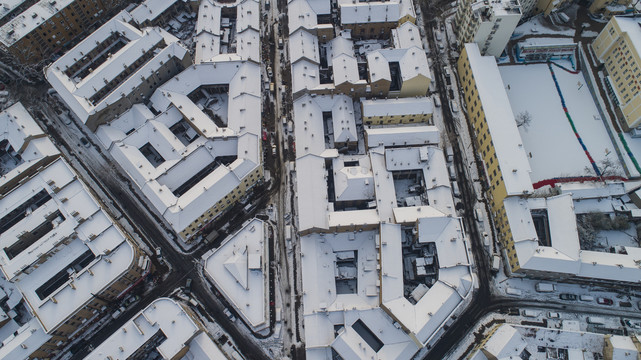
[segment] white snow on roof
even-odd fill
[[[392,147],[395,146],[409,146],[435,144],[440,143],[440,134],[437,126],[430,125],[424,126],[404,126],[392,127],[388,126],[382,127],[376,127],[366,126],[365,130],[367,138],[367,144],[369,148],[380,146]]]
[[[46,333],[38,321],[37,318],[33,317],[28,322],[23,325],[10,336],[4,339],[3,340],[0,346],[0,358],[5,359],[27,359],[35,351],[33,350],[39,348],[52,337]]]
[[[574,275],[579,277],[621,281],[638,282],[641,277],[641,249],[633,247],[625,247],[627,254],[612,253],[581,250],[580,246],[573,199],[569,192],[554,197],[525,199],[514,197],[503,200],[520,266],[523,270],[548,271]],[[547,213],[550,232],[550,246],[541,245],[536,232],[530,211],[534,209],[545,209]],[[577,205],[587,200],[583,199]]]
[[[391,81],[389,63],[394,62],[399,62],[401,77],[402,81],[407,81],[415,78],[421,76],[431,81],[431,75],[425,52],[420,48],[414,46],[406,49],[382,49],[373,51],[367,54],[367,60],[371,82],[375,82],[379,80],[386,80]]]
[[[530,175],[531,170],[505,89],[494,57],[490,56],[481,56],[478,45],[474,43],[467,43],[465,47],[485,116],[503,178],[506,190],[508,196],[529,193],[533,191]]]
[[[154,117],[132,121],[127,113],[109,124],[100,126],[98,133],[111,153],[178,233],[183,230],[212,206],[227,195],[261,164],[260,153],[260,69],[258,64],[245,61],[221,61],[219,62],[197,64],[187,69],[156,90],[150,99],[153,107],[161,113]],[[195,104],[187,96],[195,91],[211,85],[221,85],[229,84],[226,100],[220,100],[213,111],[218,114],[225,114],[228,120],[227,127],[219,127],[202,109],[203,103]],[[173,193],[190,178],[222,156],[238,156],[230,165],[220,164],[196,184],[178,196]],[[193,141],[184,145],[169,128],[184,120]],[[164,161],[154,165],[139,150],[148,143],[157,151]],[[132,107],[133,116],[147,117],[151,112]]]
[[[2,19],[23,4],[29,0],[6,0],[2,2],[2,6],[0,6],[0,19]]]
[[[0,41],[4,46],[9,47],[34,30],[39,26],[50,19],[63,9],[76,1],[74,0],[59,0],[55,1],[45,0],[41,0],[30,7],[17,16],[12,19],[0,28]]]
[[[14,279],[27,301],[47,332],[57,327],[79,308],[83,306],[130,267],[134,260],[134,249],[120,230],[104,212],[90,193],[63,159],[58,159],[19,187],[13,190],[0,200],[0,218],[5,216],[36,194],[44,190],[51,198],[40,206],[25,214],[24,218],[7,230],[0,241],[0,246],[5,249],[11,247],[22,234],[32,231],[44,223],[49,222],[53,223],[53,228],[25,249],[9,257],[6,251],[0,253],[0,266],[7,279]],[[90,249],[95,258],[81,270],[75,269],[69,279],[52,293],[40,299],[35,291],[55,274],[69,266],[71,262]],[[50,217],[57,212],[61,213],[56,218]]]
[[[292,89],[293,95],[307,89],[316,89],[320,84],[319,65],[306,59],[300,59],[291,65],[292,73]],[[292,43],[290,41],[290,49],[293,47]]]
[[[363,2],[348,0],[339,0],[338,4],[340,11],[340,15],[341,25],[352,24],[379,23],[396,23],[400,18],[401,6],[399,0],[387,1],[375,1]]]
[[[334,182],[335,196],[337,201],[374,200],[374,184],[373,175],[369,158],[364,154],[359,156],[339,157],[333,159]],[[353,162],[357,162],[358,165],[345,166],[345,161]]]
[[[169,298],[160,298],[155,300],[146,308],[129,320],[124,326],[117,330],[106,340],[92,351],[85,359],[90,360],[102,360],[108,358],[115,360],[126,360],[157,334],[161,333],[167,338],[155,348],[163,359],[173,359],[183,351],[188,345],[201,331],[199,327],[176,301]]]
[[[334,83],[337,86],[344,83],[349,83],[353,84],[359,82],[360,79],[359,76],[357,60],[353,56],[345,54],[341,54],[332,58],[332,67],[333,71]]]
[[[325,159],[319,156],[313,155],[307,155],[296,160],[297,183],[298,205],[298,230],[302,232],[312,230],[322,231],[324,229],[328,229],[328,213],[330,210],[330,204],[328,200],[327,187],[327,173],[325,167]]]
[[[139,30],[128,23],[131,19],[130,15],[123,11],[102,26],[55,62],[45,69],[45,74],[47,79],[61,97],[81,121],[86,122],[90,116],[100,112],[123,97],[128,95],[143,82],[168,63],[170,58],[176,58],[181,61],[190,54],[188,50],[178,43],[178,39],[164,30],[156,27]],[[71,75],[65,73],[100,44],[114,36],[119,38],[115,43],[124,41],[125,45],[115,53],[110,55],[96,68],[82,75],[79,71],[94,66],[91,61]],[[138,65],[135,69],[122,79],[120,78],[124,72],[151,50],[152,57]],[[106,93],[93,99],[92,98],[101,92],[109,84],[114,85]]]
[[[153,21],[164,12],[179,1],[183,0],[145,0],[143,2],[130,12],[132,19],[138,24],[142,24],[146,21]]]
[[[499,359],[515,355],[518,356],[525,348],[527,344],[519,332],[513,327],[507,324],[501,326],[486,343],[483,348],[489,354]]]
[[[0,172],[0,187],[4,186],[10,181],[34,166],[45,163],[49,159],[59,156],[59,152],[56,147],[37,124],[21,103],[16,103],[0,113],[0,142],[6,140],[16,153],[20,155],[21,163],[7,171]]]
[[[611,21],[615,22],[619,27],[622,33],[626,33],[629,37],[631,42],[635,45],[636,49],[641,49],[641,25],[640,19],[631,17],[621,16],[614,16]]]
[[[375,289],[378,277],[376,270],[377,263],[376,236],[376,231],[365,231],[356,233],[314,234],[301,237],[301,268],[304,288],[303,303],[304,314],[309,314],[319,311],[341,311],[349,309],[370,309],[378,306],[378,291],[369,292],[371,288]],[[350,252],[355,255],[356,267],[354,273],[342,274],[336,264],[336,258]],[[337,294],[335,278],[338,276],[345,276],[356,278],[357,287],[353,289],[354,293]]]
[[[428,97],[417,97],[415,98],[381,99],[365,99],[361,100],[362,108],[362,114],[363,118],[381,116],[398,116],[405,115],[409,118],[413,115],[420,114],[418,115],[433,114],[433,105],[431,99]]]
[[[302,28],[312,31],[319,28],[332,28],[332,24],[318,24],[318,15],[331,15],[331,2],[328,0],[289,0],[287,7],[289,23],[289,30],[290,34],[301,28]]]
[[[381,224],[380,232],[381,266],[382,277],[381,282],[381,306],[387,310],[413,334],[419,342],[425,344],[436,332],[471,292],[473,287],[473,279],[470,260],[460,218],[448,217],[441,213],[431,215],[423,210],[416,219],[418,230],[418,241],[422,243],[429,242],[435,242],[438,259],[439,271],[439,279],[414,305],[407,300],[404,295],[402,237],[400,224]]]
[[[421,40],[420,31],[417,25],[409,21],[407,21],[397,27],[391,30],[392,34],[392,40],[395,48],[400,49],[408,48],[413,47],[423,48],[423,44]],[[411,0],[407,2],[411,4]]]
[[[206,332],[202,332],[191,340],[188,345],[189,346],[189,350],[181,360],[227,360],[227,358],[217,345],[213,341]]]
[[[319,63],[320,59],[318,40],[316,36],[303,29],[300,29],[292,34],[289,38],[290,59],[292,64],[302,59],[306,59],[315,63]]]
[[[371,359],[378,360],[391,359],[408,359],[412,357],[418,349],[417,345],[400,329],[396,328],[386,313],[379,308],[361,311],[347,311],[344,313],[345,319],[345,325],[336,338],[332,343],[332,347],[343,359],[348,360]],[[360,320],[384,345],[376,352],[351,325]]]
[[[268,280],[266,269],[268,265],[268,250],[265,243],[266,236],[265,231],[265,224],[260,219],[253,219],[237,232],[222,243],[220,247],[203,255],[204,265],[206,273],[248,324],[255,329],[268,326],[267,309],[269,302],[267,295],[267,284]],[[252,264],[253,259],[257,260],[258,264]]]

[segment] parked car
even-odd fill
[[[614,301],[608,298],[601,297],[597,298],[597,304],[608,305],[612,305]]]
[[[190,294],[191,290],[192,279],[191,278],[187,278],[184,289],[184,291],[186,294]]]
[[[561,300],[570,300],[574,301],[577,300],[577,295],[573,294],[565,293],[563,293],[559,296]]]

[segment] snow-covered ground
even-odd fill
[[[532,171],[531,177],[533,182],[564,176],[595,175],[587,157],[576,138],[566,117],[547,64],[531,64],[529,65],[512,65],[499,67],[508,96],[515,116],[526,111],[531,115],[531,124],[519,127],[525,148],[528,154]],[[609,137],[581,73],[572,74],[557,67],[553,67],[571,117],[590,154],[599,165],[605,158],[612,161],[619,171],[621,167]],[[569,61],[560,61],[559,64],[571,68]],[[531,97],[536,93],[536,98]]]

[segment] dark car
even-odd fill
[[[560,299],[563,300],[577,300],[577,296],[575,294],[563,293],[561,294],[560,295]]]

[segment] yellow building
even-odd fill
[[[592,44],[593,51],[600,62],[604,64],[606,72],[606,83],[608,92],[616,106],[615,111],[626,131],[641,124],[641,72],[640,68],[641,60],[639,53],[641,46],[641,29],[639,20],[631,17],[617,17],[612,18],[597,37]]]
[[[630,359],[634,358],[639,359],[641,351],[641,345],[639,335],[635,334],[628,336],[623,336],[607,334],[605,337],[605,343],[603,349],[603,355],[605,360]]]
[[[561,8],[569,1],[567,0],[539,0],[536,6],[535,13],[542,13],[546,16],[548,16],[551,12]]]
[[[528,195],[533,192],[529,164],[514,117],[495,59],[490,56],[481,56],[478,45],[474,43],[465,44],[458,62],[458,71],[465,98],[468,118],[474,130],[475,145],[482,158],[488,187],[488,198],[500,241],[507,252],[512,271],[518,270],[518,261],[503,202],[507,197]]]
[[[66,48],[79,36],[95,29],[95,24],[107,19],[127,2],[120,0],[61,0],[55,1],[41,0],[25,10],[21,14],[14,17],[0,28],[0,47],[22,63],[36,63],[49,57],[50,55]]]

